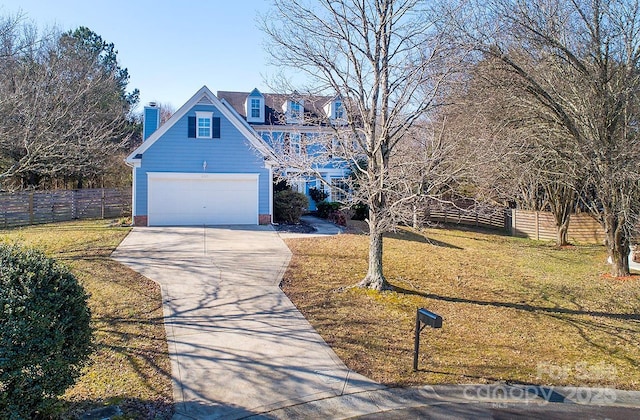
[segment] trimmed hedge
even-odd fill
[[[58,396],[75,383],[92,350],[92,330],[90,324],[90,313],[87,303],[88,295],[68,269],[36,250],[24,249],[14,245],[0,244],[0,417],[12,419],[42,417],[47,416],[54,407]]]
[[[309,204],[308,199],[304,194],[291,190],[286,190],[284,191],[280,191],[274,194],[274,217],[277,222],[292,223],[299,223],[301,217],[308,209]]]

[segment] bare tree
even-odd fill
[[[529,210],[549,210],[554,216],[557,235],[556,242],[559,247],[568,244],[568,229],[571,213],[575,210],[579,190],[582,184],[582,168],[572,157],[575,153],[575,142],[571,141],[570,133],[550,115],[548,109],[540,104],[518,77],[506,70],[499,60],[489,56],[473,67],[465,87],[454,95],[452,108],[460,115],[463,121],[475,121],[465,124],[469,136],[478,147],[494,150],[494,164],[482,167],[477,180],[496,198],[517,203],[518,207]],[[482,116],[481,123],[477,124],[478,116]],[[486,134],[478,138],[478,133]]]
[[[100,52],[87,47],[85,39],[73,33],[52,33],[39,37],[33,36],[34,30],[25,30],[18,24],[4,32],[1,49],[9,53],[0,59],[0,65],[7,70],[0,77],[0,181],[3,189],[35,188],[56,180],[73,180],[79,189],[86,180],[95,180],[107,173],[112,163],[111,157],[118,153],[121,143],[126,138],[127,118],[130,104],[123,95],[122,84],[128,77],[109,64]],[[28,40],[38,38],[38,42],[25,41],[23,33],[29,33]],[[29,45],[24,48],[15,48],[10,45]],[[96,35],[87,30],[83,35]]]
[[[589,188],[579,197],[604,227],[610,259],[612,276],[624,276],[629,274],[628,260],[630,239],[637,222],[640,209],[640,143],[637,126],[640,82],[640,6],[637,0],[592,1],[544,0],[511,1],[495,0],[488,2],[470,2],[456,10],[464,43],[474,45],[482,54],[496,58],[536,100],[535,107],[544,108],[548,117],[567,134],[564,143],[568,148],[559,149],[565,157],[586,170],[585,185]]]
[[[333,130],[330,135],[319,135],[311,142],[324,142],[324,153],[352,168],[361,198],[369,207],[368,221],[370,237],[368,273],[359,286],[380,290],[390,288],[382,272],[383,232],[393,228],[396,219],[394,211],[400,202],[410,199],[404,195],[391,195],[389,191],[397,191],[391,173],[393,152],[407,137],[407,133],[437,105],[445,81],[452,72],[450,50],[435,26],[439,16],[429,10],[429,2],[414,0],[349,0],[335,1],[275,0],[272,12],[263,18],[263,29],[270,38],[270,52],[276,65],[305,74],[314,88],[311,93],[337,96],[342,99],[344,110],[344,123],[322,124]],[[307,155],[312,157],[320,154],[311,145]],[[313,168],[313,162],[308,162],[307,168]],[[410,195],[417,195],[420,191],[412,191]]]

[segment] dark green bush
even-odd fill
[[[318,202],[317,206],[317,213],[319,217],[324,218],[328,218],[330,214],[340,209],[342,205],[338,202],[331,202],[323,201],[319,203]]]
[[[300,217],[307,211],[309,203],[307,198],[304,194],[290,190],[283,191],[280,191],[274,194],[274,217],[277,222],[290,223],[297,223],[300,221]]]
[[[358,220],[363,221],[367,219],[369,215],[369,212],[368,205],[361,203],[357,203],[359,204],[354,204],[352,207],[353,212],[354,212],[352,217],[350,218],[353,220]]]
[[[317,204],[323,201],[327,198],[329,194],[322,189],[316,188],[314,187],[309,189],[309,195],[313,201]]]
[[[92,331],[90,325],[90,313],[87,303],[88,296],[76,279],[67,269],[38,251],[0,243],[0,418],[18,419],[45,416],[52,410],[59,396],[74,383],[92,350]]]

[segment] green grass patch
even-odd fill
[[[431,228],[423,232],[403,230],[384,238],[384,273],[396,291],[380,293],[353,287],[367,272],[368,236],[347,234],[328,238],[287,239],[294,256],[283,280],[283,289],[319,332],[351,369],[387,385],[403,385],[507,382],[548,385],[606,386],[640,390],[640,275],[618,281],[602,275],[608,271],[605,248],[598,246],[579,246],[559,250],[552,244],[486,233]],[[418,372],[412,372],[415,315],[417,307],[424,307],[441,315],[445,321],[441,330],[423,330]]]
[[[111,227],[107,220],[92,221],[79,221],[26,227],[0,231],[0,241],[20,243],[24,246],[37,248],[68,266],[90,295],[89,304],[91,310],[96,350],[91,359],[91,363],[75,386],[67,391],[63,398],[62,418],[73,418],[87,410],[112,404],[119,404],[125,418],[170,418],[173,403],[170,373],[170,365],[163,321],[161,292],[158,285],[109,258],[111,253],[129,232],[129,228]]]

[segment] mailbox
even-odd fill
[[[443,320],[441,316],[435,313],[430,311],[423,308],[418,308],[416,316],[415,338],[414,345],[414,351],[413,370],[416,371],[418,370],[418,358],[420,338],[420,332],[427,326],[434,328],[442,328],[442,324]]]
[[[422,323],[433,328],[442,328],[442,321],[443,321],[441,316],[434,313],[423,308],[419,308],[417,312],[418,320]]]

